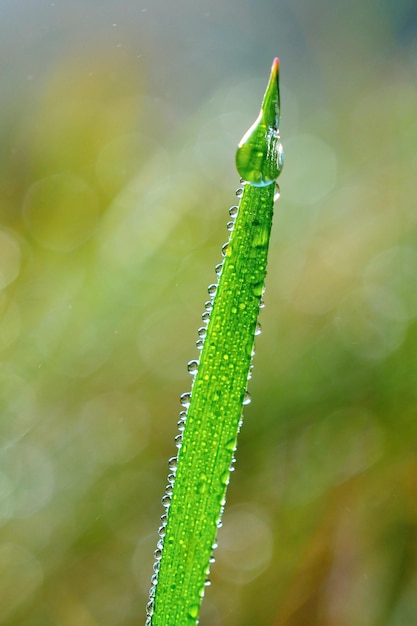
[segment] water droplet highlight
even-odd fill
[[[279,133],[280,105],[279,78],[279,60],[275,59],[272,66],[270,78],[264,96],[260,113],[254,123],[244,135],[239,143],[236,155],[236,165],[238,172],[244,180],[255,186],[264,186],[274,183],[278,177],[283,167],[283,151]]]

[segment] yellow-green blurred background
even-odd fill
[[[173,456],[180,394],[191,386],[185,363],[198,355],[194,344],[208,284],[213,282],[238,179],[234,166],[235,145],[257,114],[273,57],[280,56],[282,72],[282,134],[286,157],[273,231],[262,335],[258,338],[251,406],[247,408],[214,567],[200,618],[202,626],[410,626],[417,617],[417,286],[417,10],[412,0],[240,0],[101,0],[0,0],[0,12],[0,623],[12,626],[135,626],[143,623],[169,456]]]

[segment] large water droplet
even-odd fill
[[[272,67],[270,79],[264,96],[260,113],[254,123],[245,134],[239,143],[236,155],[236,164],[238,172],[244,180],[255,186],[265,186],[275,182],[283,168],[283,151],[279,133],[280,102],[279,85],[279,60],[275,59]]]

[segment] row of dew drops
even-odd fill
[[[169,471],[165,493],[161,500],[165,511],[160,520],[161,524],[158,530],[159,539],[154,554],[153,574],[151,580],[151,586],[149,594],[149,600],[146,607],[146,626],[151,626],[154,607],[154,601],[164,541],[168,519],[168,512],[171,502],[179,457],[175,456],[168,460]],[[205,325],[197,330],[198,337],[196,344],[197,349],[202,351],[212,308],[218,285],[218,282],[209,285],[208,292],[210,299],[205,304],[205,309],[202,315],[202,320]],[[191,401],[192,392],[186,392],[179,397],[183,409],[180,413],[178,424],[179,433],[174,437],[175,444],[179,452],[182,445],[182,439],[187,417],[187,411]],[[227,229],[230,233],[228,241],[221,248],[222,256],[226,256],[231,235],[239,209],[239,205],[234,205],[229,208],[230,220],[227,224]],[[200,592],[200,597],[203,598],[205,593],[205,587],[210,586],[211,582],[209,578],[211,564],[215,563],[214,551],[217,547],[216,540],[212,546],[213,551],[206,572],[206,579],[203,587]],[[193,377],[193,382],[197,374],[199,360],[190,360],[187,366],[188,371]],[[222,526],[222,517],[226,500],[223,498],[217,522],[218,529]],[[240,199],[243,195],[245,180],[241,177],[240,182],[242,186],[236,190],[236,196]],[[190,618],[196,618],[199,611],[199,605],[190,608]],[[214,268],[219,282],[223,267],[223,261]],[[246,389],[242,405],[248,405],[251,401],[251,396]],[[232,460],[228,472],[234,471],[236,445],[234,444]],[[275,187],[274,201],[279,200],[280,190],[277,183]],[[258,321],[255,331],[255,336],[261,335],[261,326]],[[248,381],[252,378],[253,363],[251,363],[248,374]],[[259,304],[260,309],[265,307],[262,296]],[[238,426],[239,433],[243,422],[243,413]],[[229,472],[225,480],[225,487],[229,482]],[[255,353],[254,346],[251,355],[253,360]]]

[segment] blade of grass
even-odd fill
[[[238,147],[236,162],[244,186],[236,192],[241,199],[229,241],[222,249],[224,259],[218,284],[209,287],[212,304],[207,326],[200,334],[201,354],[199,362],[190,362],[189,371],[195,374],[191,393],[183,394],[181,401],[185,409],[180,420],[180,435],[177,439],[178,457],[171,459],[169,482],[163,503],[168,512],[161,519],[160,538],[155,555],[153,583],[147,608],[147,624],[154,626],[183,626],[197,623],[200,608],[222,512],[240,424],[243,405],[250,401],[246,387],[251,364],[254,339],[266,272],[268,249],[272,221],[276,179],[282,168],[282,152],[278,130],[280,109],[279,92],[279,61],[275,58],[260,114],[255,123],[244,136]],[[236,208],[232,206],[231,215],[235,214]]]

